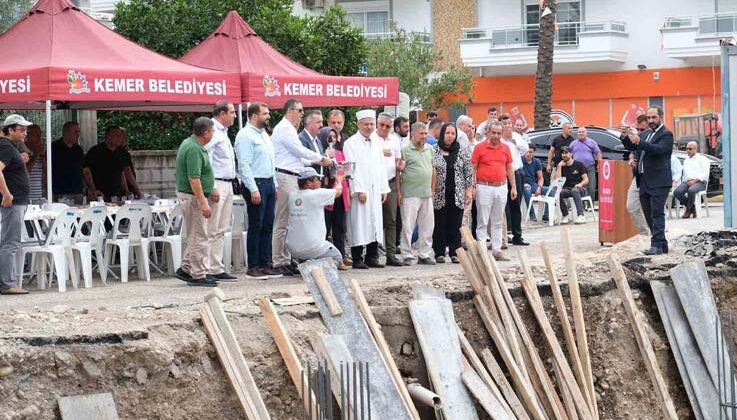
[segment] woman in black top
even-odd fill
[[[452,124],[444,124],[441,129],[437,145],[434,146],[436,154],[435,160],[436,184],[433,198],[435,222],[435,226],[433,234],[433,245],[436,261],[444,264],[446,248],[449,248],[449,254],[453,263],[460,263],[455,251],[461,247],[461,239],[460,230],[462,223],[464,207],[471,204],[473,200],[473,182],[470,147],[462,147],[457,140],[457,128]]]

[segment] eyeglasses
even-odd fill
[[[302,108],[292,108],[292,110],[294,110],[300,113],[304,113],[304,109]]]

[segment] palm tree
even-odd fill
[[[550,117],[553,87],[552,83],[555,30],[555,17],[556,5],[555,0],[544,0],[539,22],[539,30],[538,61],[535,82],[534,125],[537,129],[549,127],[550,122]],[[542,16],[546,6],[552,13]]]

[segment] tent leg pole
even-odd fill
[[[238,106],[239,125],[239,129],[243,129],[244,125],[243,120],[243,105],[241,102]]]
[[[52,125],[51,112],[51,101],[47,99],[46,104],[46,166],[47,200],[48,204],[53,202],[52,179],[52,136],[51,129]]]

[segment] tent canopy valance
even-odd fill
[[[181,62],[211,69],[240,74],[242,102],[264,102],[273,107],[281,107],[287,99],[294,98],[298,99],[306,106],[363,106],[396,105],[399,101],[399,86],[398,79],[394,77],[380,77],[376,78],[358,77],[328,76],[306,67],[292,60],[278,51],[262,40],[237,12],[231,11],[211,35],[179,59]]]

